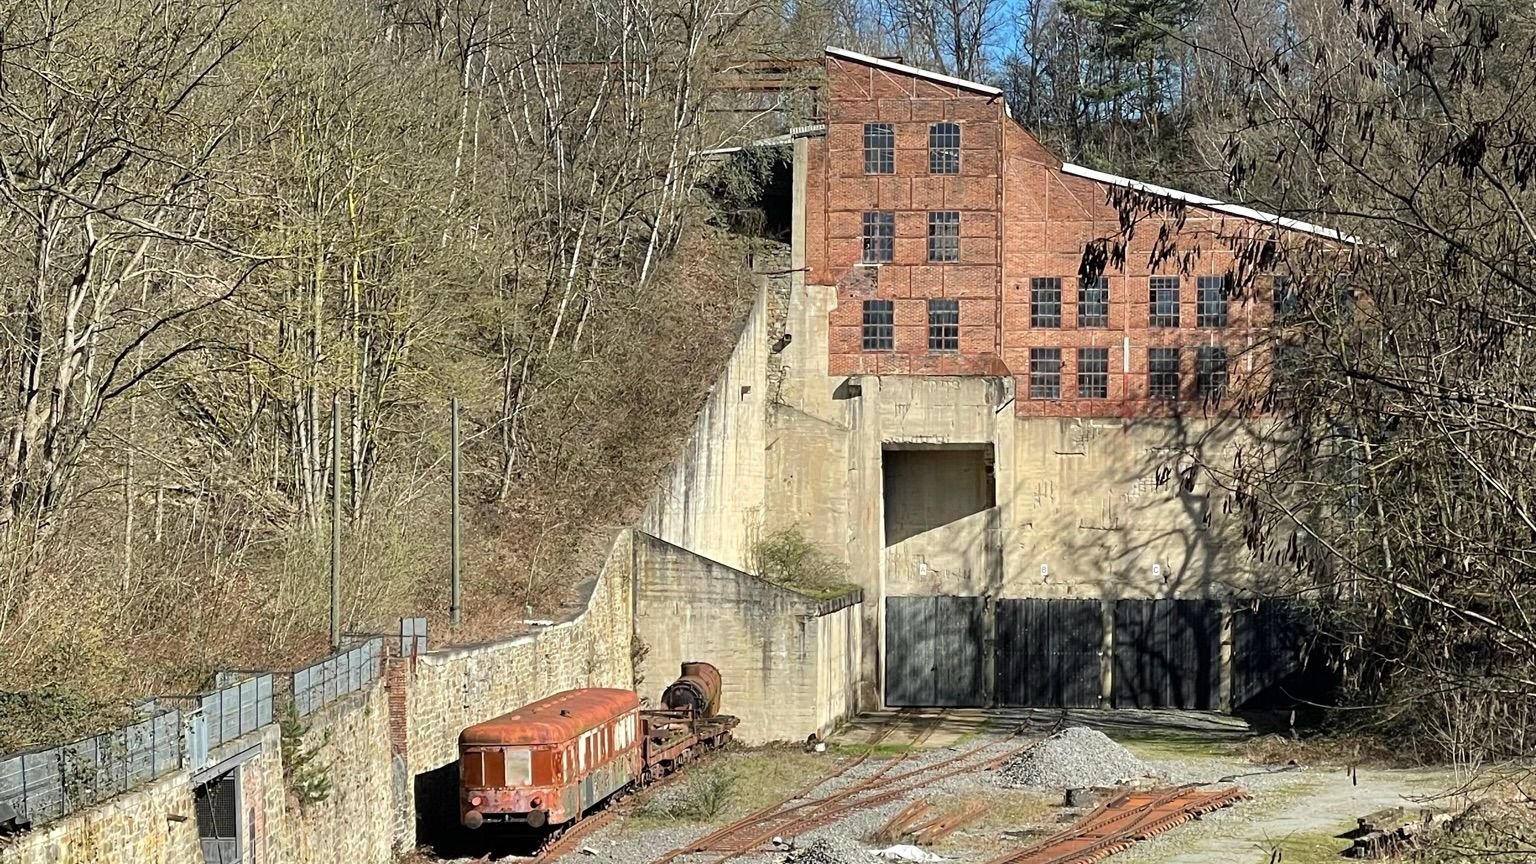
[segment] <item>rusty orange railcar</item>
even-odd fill
[[[721,676],[709,663],[683,663],[681,677],[664,691],[662,710],[642,710],[637,694],[627,690],[596,688],[565,691],[463,731],[460,736],[460,821],[471,829],[489,825],[560,830],[600,803],[633,786],[640,786],[679,769],[698,754],[727,744],[739,719],[720,713]]]
[[[562,692],[466,730],[460,736],[461,822],[472,829],[492,822],[538,828],[565,824],[632,783],[643,771],[642,734],[639,699],[632,690],[592,688]]]

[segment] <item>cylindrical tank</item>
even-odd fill
[[[666,708],[674,710],[692,710],[698,717],[714,717],[720,708],[721,677],[717,668],[706,662],[695,661],[682,663],[680,678],[667,687],[663,693],[662,702]]]

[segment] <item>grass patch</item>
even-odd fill
[[[1064,827],[1055,823],[1061,801],[1061,794],[1045,794],[1032,791],[1000,788],[986,793],[975,793],[934,801],[935,806],[945,815],[979,804],[986,808],[980,817],[939,841],[933,849],[941,854],[999,850],[1017,844],[1003,837],[1002,832],[1038,828],[1045,832]]]
[[[778,802],[834,767],[830,754],[809,754],[785,747],[750,751],[732,751],[687,769],[687,775],[670,784],[644,793],[623,823],[624,830],[637,830],[681,824],[724,823]]]
[[[1244,743],[1242,753],[1248,760],[1257,764],[1278,765],[1292,761],[1304,765],[1327,766],[1357,766],[1399,768],[1413,767],[1416,763],[1391,750],[1381,740],[1359,736],[1317,736],[1295,739],[1275,734],[1268,734],[1251,739]]]
[[[879,743],[838,743],[828,745],[827,753],[839,757],[855,758],[865,756],[878,759],[898,758],[919,749],[908,743],[898,743],[883,742]]]
[[[1330,829],[1296,833],[1266,840],[1263,851],[1271,856],[1273,860],[1282,861],[1286,864],[1325,864],[1342,860],[1339,853],[1351,845],[1351,841],[1335,836],[1356,827],[1353,822],[1343,822]]]
[[[1211,759],[1228,758],[1241,754],[1241,742],[1215,739],[1195,733],[1170,731],[1150,733],[1103,730],[1110,738],[1128,749],[1138,758],[1156,760]]]

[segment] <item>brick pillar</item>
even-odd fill
[[[391,657],[386,659],[386,686],[390,717],[390,740],[392,752],[397,755],[408,756],[407,716],[407,702],[406,695],[411,668],[414,664],[414,657]]]
[[[408,756],[408,707],[407,692],[415,661],[414,656],[404,657],[393,656],[385,659],[385,685],[388,698],[389,728],[395,808],[393,848],[401,854],[416,847],[414,780]]]

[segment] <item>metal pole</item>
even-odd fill
[[[451,403],[452,420],[451,425],[451,586],[450,615],[452,625],[457,626],[461,620],[461,589],[460,502],[460,429],[459,400],[454,396]]]
[[[339,393],[333,393],[331,408],[331,447],[332,451],[331,470],[332,485],[331,518],[332,525],[330,571],[330,642],[333,650],[339,650],[341,646],[340,599],[341,561],[340,557],[341,537],[341,482]]]

